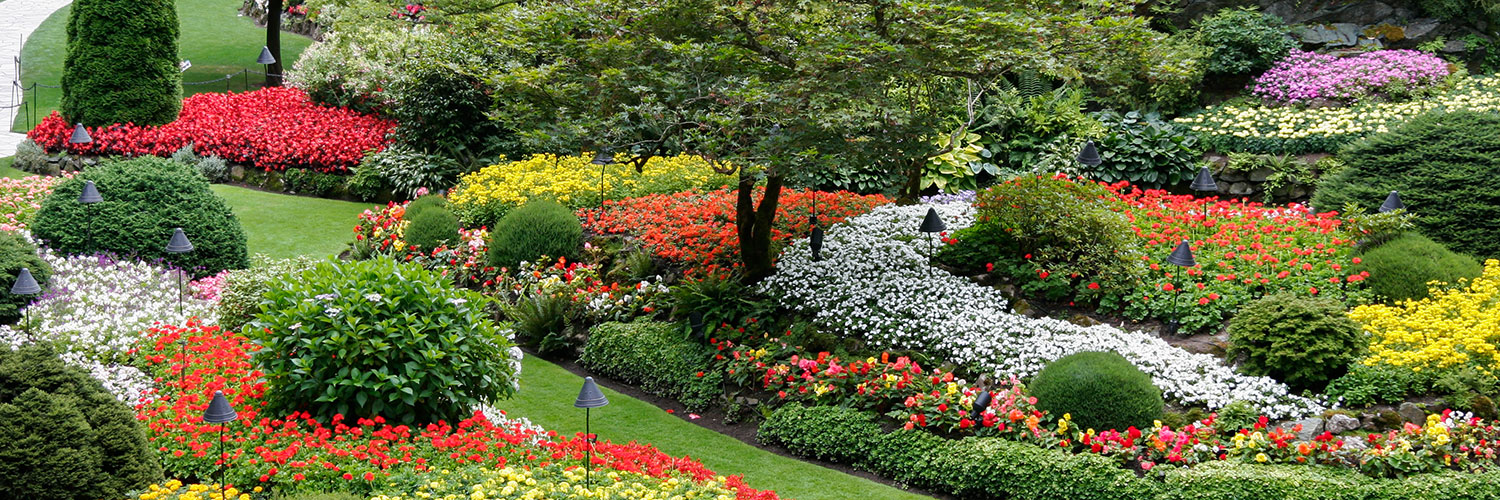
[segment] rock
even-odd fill
[[[1368,445],[1365,439],[1361,438],[1354,438],[1350,439],[1344,439],[1341,449],[1355,451],[1368,449]]]
[[[1037,311],[1025,300],[1021,299],[1017,299],[1011,302],[1011,312],[1018,315],[1029,317],[1036,317]]]
[[[1268,167],[1261,167],[1249,172],[1249,181],[1257,183],[1265,182],[1275,171]]]
[[[1405,27],[1405,37],[1410,41],[1419,43],[1425,40],[1423,38],[1438,29],[1442,24],[1439,20],[1431,18],[1415,19]]]
[[[1426,413],[1423,409],[1416,404],[1411,402],[1403,402],[1398,408],[1397,412],[1403,421],[1412,423],[1421,424],[1425,423]]]
[[[1230,185],[1228,193],[1232,195],[1247,195],[1252,194],[1256,191],[1256,187],[1249,183],[1245,182],[1236,182]]]
[[[1247,179],[1246,172],[1237,170],[1226,170],[1220,174],[1218,181],[1222,183],[1229,183],[1245,181]]]
[[[237,164],[235,164],[230,167],[230,176],[233,180],[238,181],[243,181],[245,177],[246,173],[244,166]]]
[[[1290,431],[1298,425],[1302,426],[1300,431],[1296,431],[1297,439],[1301,441],[1309,441],[1324,431],[1324,419],[1314,417],[1295,421],[1282,423],[1280,427],[1284,430]]]
[[[1357,429],[1361,426],[1360,420],[1350,416],[1341,414],[1335,414],[1326,421],[1326,431],[1336,434],[1351,431]]]
[[[1294,199],[1302,199],[1310,194],[1306,186],[1301,184],[1292,186],[1288,193],[1289,198]]]
[[[1448,40],[1440,50],[1445,53],[1461,53],[1466,51],[1467,49],[1465,41],[1461,40]]]
[[[1077,313],[1068,319],[1069,322],[1079,326],[1088,327],[1103,324],[1099,321],[1081,313]]]

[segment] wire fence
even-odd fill
[[[10,116],[9,123],[25,130],[35,127],[50,109],[46,110],[40,109],[41,97],[52,97],[48,93],[55,92],[57,97],[61,97],[61,85],[47,85],[35,82],[22,86],[18,75],[11,83],[12,105],[0,106],[0,111],[8,111]],[[220,90],[217,85],[222,85],[222,92],[238,91],[243,92],[265,88],[264,80],[259,77],[272,76],[283,78],[284,74],[272,74],[247,68],[211,80],[182,82],[186,95]],[[16,58],[16,75],[20,74],[20,60]],[[252,81],[252,74],[258,77]],[[24,120],[18,123],[17,118]]]

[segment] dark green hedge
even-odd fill
[[[51,276],[51,267],[38,256],[36,246],[17,233],[6,231],[0,231],[0,291],[9,291],[21,269],[27,268],[38,283],[45,291]],[[38,295],[20,296],[7,293],[0,295],[0,324],[12,324],[21,318],[21,308],[36,299]]]
[[[610,322],[597,325],[592,329],[579,362],[593,372],[633,384],[650,393],[676,399],[693,411],[708,408],[722,393],[722,375],[709,365],[714,352],[698,342],[687,339],[678,324],[641,320],[633,323]]]
[[[757,440],[764,444],[781,446],[800,456],[841,463],[858,463],[866,458],[865,447],[881,436],[880,428],[876,423],[875,417],[872,413],[853,411],[838,407],[789,404],[776,409],[758,429]]]
[[[1465,278],[1475,278],[1482,274],[1483,266],[1472,257],[1452,252],[1441,244],[1415,233],[1405,233],[1362,253],[1364,269],[1370,273],[1366,285],[1385,301],[1396,302],[1412,299],[1422,299],[1430,296],[1428,282],[1437,281],[1451,285]]]
[[[157,125],[175,121],[180,110],[182,89],[178,55],[179,26],[174,2],[167,0],[78,0],[73,3],[66,29],[68,43],[62,80],[61,114],[70,121],[96,127],[131,122],[140,125]]]

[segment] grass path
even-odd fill
[[[226,200],[239,219],[247,234],[250,254],[263,253],[276,258],[284,258],[302,255],[324,257],[340,253],[352,239],[357,215],[375,205],[272,193],[235,186],[217,184],[212,186],[213,191]]]
[[[265,31],[248,18],[236,15],[241,2],[237,0],[176,0],[180,28],[179,58],[192,62],[192,67],[183,74],[183,82],[188,83],[221,79],[227,74],[237,74],[244,69],[265,70],[254,62],[264,45]],[[60,84],[66,47],[65,28],[71,5],[57,11],[32,33],[21,52],[23,61],[22,84],[28,86],[34,83],[55,86]],[[293,34],[282,33],[282,60],[293,62],[312,41],[308,38]],[[61,89],[38,89],[36,100],[39,106],[36,116],[39,120],[58,107],[61,96]],[[184,96],[202,92],[224,92],[226,81],[204,85],[184,85]],[[18,114],[12,128],[13,132],[26,132],[34,125]],[[243,91],[246,82],[238,77],[228,83],[231,90]],[[259,87],[252,74],[249,83],[252,88]],[[33,99],[29,91],[24,98]]]

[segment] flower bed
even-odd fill
[[[1105,325],[1086,327],[1051,319],[1031,319],[1005,312],[1008,304],[999,292],[929,266],[925,237],[916,230],[929,206],[898,207],[886,205],[829,230],[821,262],[812,262],[806,243],[793,244],[782,255],[778,271],[762,287],[786,307],[815,314],[817,323],[847,335],[865,337],[875,348],[918,349],[1002,378],[1031,376],[1048,362],[1075,352],[1115,350],[1150,375],[1165,396],[1187,404],[1219,408],[1239,399],[1251,403],[1259,412],[1277,418],[1305,415],[1323,410],[1317,402],[1290,394],[1285,386],[1269,378],[1240,375],[1211,355],[1190,353],[1170,345],[1151,334],[1124,330]],[[974,208],[964,203],[933,205],[952,230],[974,224]]]
[[[1368,365],[1388,365],[1428,373],[1443,373],[1462,368],[1471,368],[1494,380],[1496,367],[1500,365],[1500,259],[1486,261],[1484,274],[1462,286],[1446,290],[1434,289],[1430,298],[1388,306],[1376,304],[1357,307],[1348,314],[1371,334],[1370,356],[1363,362]]]
[[[1485,76],[1462,79],[1450,90],[1429,98],[1398,103],[1376,102],[1363,102],[1347,107],[1298,108],[1235,104],[1210,107],[1197,114],[1181,117],[1177,121],[1191,126],[1191,130],[1199,135],[1208,150],[1227,152],[1245,152],[1279,154],[1298,154],[1334,152],[1344,145],[1376,133],[1383,133],[1416,116],[1434,110],[1500,111],[1500,77]]]
[[[387,425],[382,417],[322,423],[301,413],[283,417],[261,414],[266,389],[260,372],[249,360],[256,347],[239,334],[190,322],[187,326],[161,325],[148,331],[144,353],[163,390],[156,398],[137,407],[140,418],[148,425],[150,442],[163,454],[166,470],[172,476],[208,478],[222,460],[228,466],[225,483],[243,489],[256,486],[278,493],[337,490],[360,494],[396,491],[411,492],[430,481],[443,478],[442,471],[464,467],[485,467],[503,470],[506,466],[544,468],[554,464],[570,467],[581,462],[590,443],[581,435],[563,439],[520,420],[511,420],[479,411],[471,418],[455,423],[435,423],[421,428]],[[611,469],[666,480],[688,481],[731,490],[738,499],[775,500],[775,493],[753,490],[734,477],[722,478],[692,459],[671,457],[646,444],[595,443],[593,457],[596,469]],[[205,424],[200,417],[216,389],[223,391],[239,415],[237,420],[223,425]],[[229,446],[224,456],[218,453],[221,429]],[[185,360],[190,372],[182,383],[176,377]],[[179,352],[178,341],[187,342],[186,359]]]
[[[56,185],[71,178],[71,172],[60,176],[28,176],[20,179],[0,178],[0,230],[13,231],[26,229],[32,217],[40,210],[42,201],[50,194]]]
[[[114,124],[88,128],[93,142],[81,145],[68,143],[74,127],[54,111],[26,135],[50,153],[64,152],[97,156],[114,155],[137,156],[147,155],[168,156],[191,143],[196,153],[203,156],[216,156],[227,161],[246,164],[269,171],[304,168],[325,172],[347,172],[359,163],[366,153],[382,150],[388,140],[385,135],[396,126],[393,122],[341,108],[322,107],[312,102],[304,91],[288,87],[274,87],[243,93],[204,93],[187,97],[177,120],[162,126],[139,126],[132,124]]]
[[[504,214],[533,198],[550,198],[574,210],[599,206],[601,191],[605,199],[611,200],[692,190],[711,190],[733,185],[735,178],[715,172],[709,162],[700,157],[687,155],[650,158],[639,173],[632,165],[613,164],[603,167],[592,164],[593,156],[560,156],[548,154],[538,154],[524,160],[495,164],[462,177],[449,198],[454,211],[468,227],[492,226]]]
[[[703,193],[687,191],[670,194],[658,194],[607,202],[604,208],[579,211],[586,228],[604,234],[624,233],[634,235],[658,256],[687,266],[690,274],[698,272],[716,273],[720,270],[740,267],[737,257],[739,243],[735,225],[735,190],[719,190]],[[783,189],[772,234],[773,245],[783,245],[795,238],[806,237],[812,229],[808,219],[814,208],[824,227],[867,212],[875,206],[890,203],[883,195],[860,195],[845,191],[835,192],[803,191]]]
[[[1346,57],[1293,50],[1290,54],[1256,79],[1251,86],[1252,94],[1272,104],[1290,105],[1329,101],[1351,104],[1373,98],[1378,101],[1397,101],[1421,97],[1436,91],[1450,74],[1450,64],[1435,55],[1413,50],[1382,50]]]

